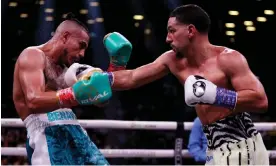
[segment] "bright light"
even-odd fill
[[[47,21],[53,21],[54,20],[52,16],[48,16],[44,19]]]
[[[86,21],[88,22],[86,23],[90,24],[94,24],[95,21],[91,19],[90,19]]]
[[[104,18],[96,18],[96,22],[103,22],[104,20]]]
[[[236,16],[239,15],[239,12],[237,11],[231,10],[228,12],[229,14],[230,15]]]
[[[235,36],[235,32],[233,31],[226,31],[226,35],[229,36]]]
[[[28,16],[29,15],[25,13],[21,13],[20,16],[20,18],[27,18]]]
[[[53,13],[54,9],[50,8],[46,8],[45,11],[45,13]]]
[[[245,30],[250,31],[256,31],[256,28],[252,26],[249,26],[245,28],[247,29]]]
[[[274,11],[272,10],[264,10],[264,14],[269,15],[274,15]]]
[[[252,26],[253,24],[253,22],[251,21],[244,21],[244,25],[247,26]]]
[[[96,7],[94,6],[99,6],[99,2],[90,2],[90,6]]]
[[[9,5],[11,7],[16,7],[17,6],[17,2],[10,2]]]
[[[227,23],[224,25],[228,28],[234,28],[235,26],[235,24],[233,23]]]
[[[268,20],[264,17],[257,17],[257,21],[262,22],[266,22]]]
[[[87,14],[88,12],[88,10],[86,9],[82,9],[78,12],[80,12],[80,14]]]
[[[135,15],[134,14],[133,19],[138,20],[143,20],[144,16],[142,15]]]

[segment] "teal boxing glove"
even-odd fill
[[[117,32],[113,32],[108,34],[104,37],[103,42],[109,54],[111,61],[109,66],[108,71],[114,71],[118,70],[125,69],[130,57],[132,50],[132,45],[124,36]]]
[[[112,91],[111,88],[108,74],[102,72],[96,71],[91,74],[91,75],[89,79],[84,79],[76,82],[73,86],[69,88],[63,89],[57,92],[57,96],[61,107],[80,105],[88,105],[104,103],[110,99],[112,95]]]

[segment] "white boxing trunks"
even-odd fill
[[[265,165],[269,165],[269,155],[264,145],[263,140],[259,132],[257,135],[253,136],[250,138],[245,139],[235,143],[225,143],[223,144],[219,147],[214,150],[207,150],[207,154],[206,163],[205,165],[260,165],[264,166]]]
[[[23,121],[27,129],[27,141],[26,145],[27,153],[30,164],[35,165],[110,165],[96,146],[90,139],[86,131],[82,128],[77,120],[75,115],[71,109],[60,109],[55,111],[43,114],[31,114]]]

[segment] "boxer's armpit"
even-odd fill
[[[24,94],[27,107],[34,113],[39,113],[48,112],[59,107],[58,101],[56,96],[56,92],[45,92],[45,86],[44,73],[43,71],[45,67],[45,60],[44,56],[40,50],[34,50],[29,50],[23,51],[23,53],[19,56],[18,61],[18,74],[20,85]]]

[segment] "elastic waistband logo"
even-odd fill
[[[51,121],[64,120],[75,120],[76,118],[75,114],[73,112],[67,111],[68,112],[63,111],[65,112],[53,112],[47,113],[48,120],[51,122]]]

